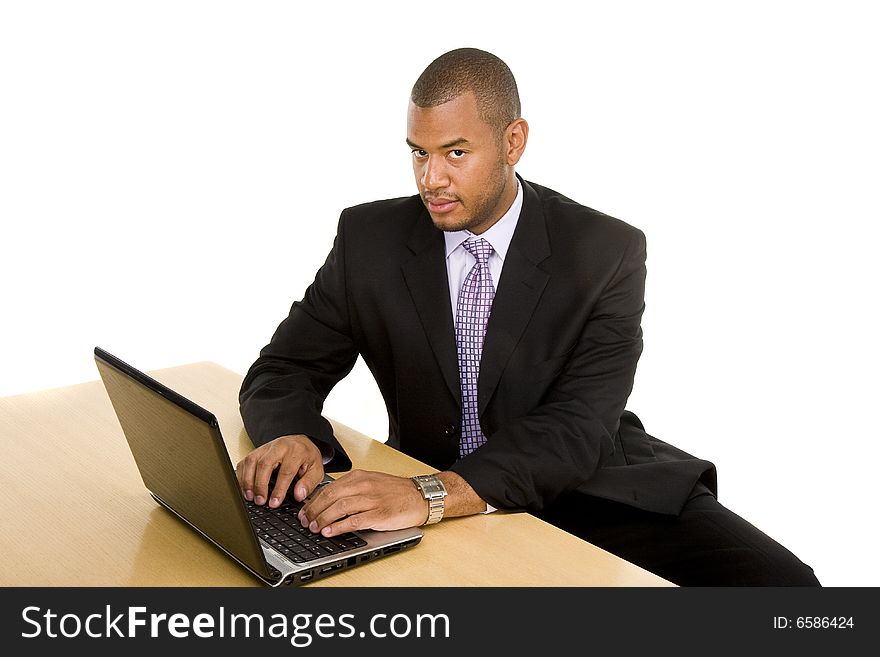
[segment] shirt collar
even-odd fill
[[[492,246],[496,254],[504,261],[515,229],[519,218],[523,202],[523,191],[522,184],[516,179],[518,188],[515,199],[508,211],[492,226],[486,231],[478,236],[467,230],[444,232],[446,251],[446,258],[457,248],[470,238],[485,238]]]

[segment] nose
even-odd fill
[[[444,158],[430,155],[426,159],[422,166],[421,177],[421,184],[424,189],[433,191],[445,188],[449,186],[449,178]]]

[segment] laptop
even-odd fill
[[[301,505],[290,496],[276,509],[256,505],[243,497],[216,418],[213,414],[97,346],[94,351],[96,365],[144,483],[153,498],[265,584],[271,586],[298,585],[411,548],[420,542],[424,533],[418,528],[384,532],[370,530],[353,532],[329,539],[302,528],[296,517]],[[322,484],[333,480],[328,476]]]

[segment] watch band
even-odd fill
[[[442,519],[445,508],[445,499],[447,492],[443,483],[437,475],[420,475],[411,478],[423,495],[424,499],[428,501],[429,509],[428,516],[425,525],[433,524],[438,522]]]

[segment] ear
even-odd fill
[[[509,166],[515,166],[521,158],[527,144],[529,128],[528,124],[524,118],[518,118],[512,122],[506,129],[504,143],[506,147],[506,159]]]

